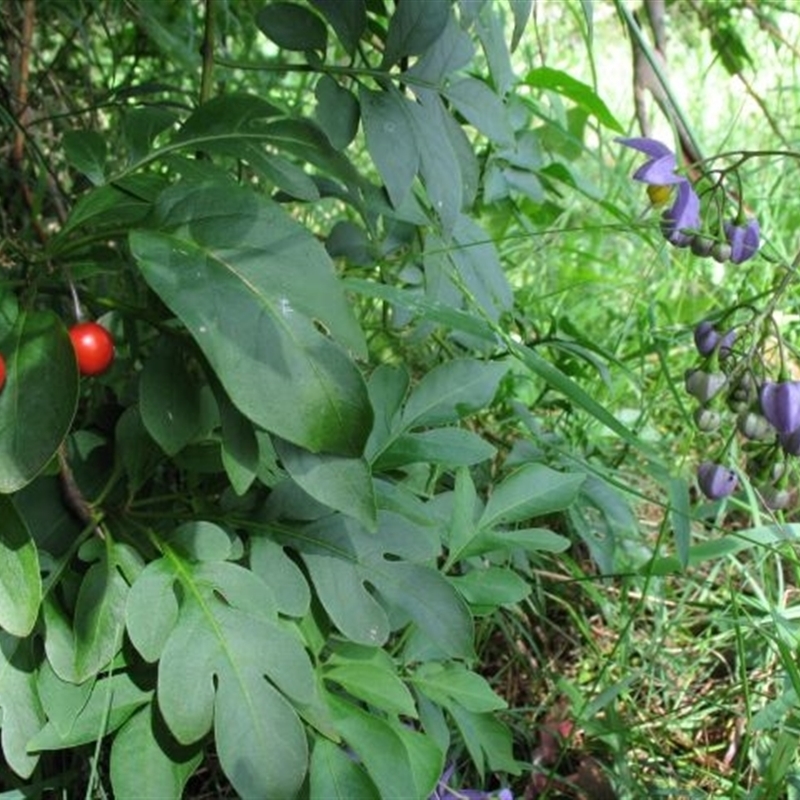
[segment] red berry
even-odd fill
[[[80,373],[89,376],[99,375],[108,369],[114,359],[114,344],[112,336],[104,327],[94,322],[85,322],[77,324],[70,329],[69,334],[73,344]]]
[[[0,355],[0,391],[4,387],[6,379],[6,364],[4,359],[2,355]]]

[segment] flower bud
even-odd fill
[[[693,370],[686,375],[685,382],[685,386],[687,393],[696,398],[703,404],[708,403],[713,397],[717,395],[727,382],[726,376],[720,372],[709,373],[702,370]]]
[[[704,320],[695,327],[694,334],[694,340],[696,348],[700,355],[707,356],[711,354],[715,349],[720,340],[720,335],[711,322]]]
[[[753,411],[743,411],[737,418],[737,428],[743,436],[750,440],[755,441],[763,440],[775,435],[775,431],[765,417]]]
[[[794,503],[796,499],[795,494],[791,489],[768,485],[761,488],[760,493],[766,507],[772,510],[782,510],[787,508]]]
[[[712,258],[719,263],[724,263],[730,259],[732,251],[731,245],[723,242],[715,242],[715,243],[711,251]]]
[[[690,247],[693,254],[699,257],[708,257],[712,252],[715,242],[715,240],[709,236],[697,233],[691,239]]]
[[[705,461],[698,468],[698,485],[705,496],[713,501],[728,496],[734,492],[738,485],[738,478],[733,471],[715,462]]]
[[[747,409],[756,398],[757,394],[756,385],[752,375],[748,373],[744,373],[738,378],[732,386],[728,398],[728,403],[731,408],[736,411],[742,411]]]
[[[731,350],[736,338],[736,332],[732,329],[723,335],[721,335],[711,322],[706,320],[699,323],[694,330],[694,339],[695,345],[700,355],[705,356],[709,356],[717,349],[722,360],[730,355]]]
[[[702,406],[696,409],[694,413],[694,419],[696,427],[703,432],[713,432],[719,429],[722,419],[721,415],[717,410]]]
[[[726,223],[724,227],[725,235],[731,249],[730,259],[732,263],[739,264],[752,258],[759,249],[760,241],[760,228],[757,219],[750,219],[742,224]]]

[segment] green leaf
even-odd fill
[[[315,238],[275,204],[248,191],[224,184],[180,185],[162,195],[159,206],[163,228],[173,232],[133,231],[130,246],[148,283],[185,324],[205,354],[231,400],[251,421],[312,452],[326,451],[347,455],[360,455],[371,426],[371,412],[362,376],[344,350],[317,328],[318,320],[346,347],[364,353],[364,338],[333,272],[329,258]]]
[[[272,2],[260,10],[256,16],[256,24],[261,31],[281,48],[297,51],[308,51],[315,50],[324,52],[327,45],[327,28],[319,16],[302,6],[286,2]]]
[[[447,545],[449,549],[448,559],[444,569],[447,570],[459,559],[461,550],[475,537],[478,530],[476,524],[477,515],[480,505],[476,489],[469,470],[462,466],[456,472],[452,512],[448,527],[447,538]]]
[[[39,669],[36,686],[39,698],[47,721],[52,723],[62,738],[68,737],[75,721],[81,711],[86,705],[95,684],[93,680],[86,681],[81,684],[70,683],[59,678],[48,661],[44,660]]]
[[[100,561],[92,565],[84,577],[78,595],[73,623],[75,647],[74,678],[79,683],[96,674],[111,661],[121,645],[125,605],[128,589],[128,585],[117,568],[116,559],[104,551]]]
[[[481,778],[485,776],[486,769],[495,772],[505,772],[516,775],[521,773],[521,765],[513,758],[512,737],[508,728],[497,719],[494,714],[483,714],[470,711],[457,703],[448,704],[448,709],[454,720]]]
[[[253,95],[233,93],[216,97],[204,103],[189,116],[173,138],[172,143],[184,143],[194,148],[207,143],[225,139],[239,141],[247,137],[265,133],[266,129],[262,123],[272,118],[282,116],[280,109],[261,98]]]
[[[440,704],[446,706],[455,703],[472,712],[479,713],[486,713],[507,708],[507,702],[492,690],[486,679],[456,663],[428,663],[419,666],[409,681],[431,699]]]
[[[39,699],[36,682],[36,667],[40,657],[33,652],[35,643],[30,639],[23,640],[0,631],[0,709],[2,713],[2,728],[0,732],[3,756],[6,763],[20,778],[27,779],[32,775],[39,759],[38,755],[30,753],[27,747],[29,741],[45,724],[46,718]]]
[[[285,535],[286,542],[298,552],[306,565],[320,601],[336,627],[352,641],[377,647],[387,640],[390,632],[389,611],[402,610],[447,656],[469,658],[473,652],[473,634],[471,617],[464,602],[441,574],[420,561],[428,558],[428,548],[419,546],[421,530],[408,520],[390,512],[379,512],[379,525],[376,534],[369,534],[347,518],[337,515],[324,518],[304,527],[299,536]],[[374,589],[382,603],[366,587],[367,582]]]
[[[73,207],[65,224],[51,240],[52,252],[57,253],[70,246],[73,232],[77,229],[90,224],[95,231],[99,228],[111,231],[126,231],[142,221],[152,211],[152,203],[159,192],[167,186],[166,180],[160,176],[143,174],[124,177],[115,181],[114,185],[106,185],[98,187],[80,197]]]
[[[45,653],[56,674],[64,681],[80,683],[96,675],[109,664],[121,647],[128,584],[122,574],[130,573],[132,549],[106,540],[104,545],[99,542],[91,542],[87,552],[96,559],[83,576],[79,587],[72,621],[50,593],[42,605],[45,626]]]
[[[539,67],[528,72],[523,82],[528,86],[551,90],[569,98],[579,106],[598,119],[600,123],[611,129],[620,133],[624,133],[624,129],[616,119],[606,105],[591,87],[577,80],[565,72],[547,67]]]
[[[327,739],[317,738],[311,757],[309,799],[315,800],[382,800],[378,790],[370,780],[363,768],[352,759],[343,749]]]
[[[250,565],[252,570],[266,585],[270,586],[274,594],[278,612],[287,616],[302,617],[308,613],[311,603],[311,595],[307,580],[297,563],[288,556],[281,545],[266,536],[260,536],[251,538],[250,547]]]
[[[485,342],[496,342],[496,336],[486,322],[472,314],[425,296],[418,292],[402,289],[373,281],[355,278],[346,278],[343,282],[345,287],[364,296],[377,298],[398,306],[421,318],[438,324],[455,331],[462,332]]]
[[[196,439],[203,426],[199,379],[185,361],[185,349],[169,338],[159,343],[150,358],[146,361],[139,380],[139,407],[142,420],[146,429],[167,455],[174,455]]]
[[[396,722],[383,719],[333,695],[328,695],[328,701],[338,730],[366,767],[369,776],[378,788],[380,798],[424,798],[430,795],[443,769],[444,755],[436,746],[431,739]]]
[[[216,748],[225,773],[240,796],[294,796],[303,782],[307,765],[306,734],[292,703],[306,709],[319,705],[313,668],[298,635],[278,620],[276,606],[269,587],[251,571],[229,562],[189,562],[165,545],[165,556],[147,566],[132,587],[128,605],[128,632],[135,647],[148,659],[157,653],[167,627],[165,619],[174,622],[159,655],[157,696],[166,725],[181,744],[192,744],[206,735],[213,725]],[[153,595],[164,596],[162,585],[181,587],[177,620],[173,602],[165,611],[151,603]],[[149,607],[154,635],[145,628],[145,614]],[[138,591],[139,583],[145,582],[144,590]],[[185,687],[194,687],[189,697]]]
[[[531,528],[504,530],[490,529],[481,529],[478,535],[470,542],[462,553],[462,557],[470,556],[485,553],[491,551],[500,551],[507,552],[512,549],[520,548],[532,552],[543,552],[560,553],[568,549],[572,542],[566,537],[543,528]]]
[[[338,665],[324,668],[323,678],[341,686],[350,694],[372,706],[392,714],[399,714],[416,719],[417,714],[413,699],[408,689],[394,671],[376,663],[361,663],[342,660]]]
[[[359,92],[361,114],[368,151],[383,180],[390,199],[395,208],[399,208],[405,200],[420,164],[420,155],[412,121],[412,102],[393,89],[382,91],[372,91],[361,86]]]
[[[105,184],[105,166],[107,151],[105,138],[99,133],[95,131],[67,131],[63,137],[62,142],[67,159],[74,168],[81,172],[95,185]]]
[[[438,305],[466,306],[473,317],[478,317],[473,308],[477,304],[485,316],[497,322],[502,314],[513,306],[513,294],[496,249],[489,235],[472,220],[464,215],[459,215],[455,223],[451,243],[436,235],[426,237],[424,260],[426,285],[425,290],[430,300]],[[478,334],[481,340],[487,340],[487,333]],[[481,320],[483,329],[491,329],[485,321]],[[457,329],[468,331],[463,325]]]
[[[315,111],[315,115],[320,126],[328,138],[332,146],[338,150],[343,150],[352,142],[357,133],[360,115],[359,105],[358,101],[351,91],[343,87],[329,75],[322,75],[315,86],[315,95],[317,103]]]
[[[471,570],[462,576],[455,576],[448,578],[471,606],[482,606],[489,610],[493,610],[500,606],[512,605],[521,601],[532,592],[532,585],[507,567],[495,567],[491,566]]]
[[[447,23],[442,33],[436,40],[404,74],[410,83],[418,83],[423,86],[428,85],[439,85],[446,76],[467,66],[472,60],[475,54],[475,48],[471,38],[455,19],[454,15],[449,15]]]
[[[496,525],[523,521],[565,509],[574,501],[585,478],[583,474],[558,472],[538,463],[530,463],[512,473],[493,489],[479,523],[479,527],[488,528]]]
[[[368,392],[374,412],[374,424],[365,451],[365,456],[370,460],[383,449],[392,436],[395,426],[395,421],[407,393],[410,381],[407,370],[401,366],[395,367],[383,363],[375,369],[368,381]]]
[[[17,637],[24,637],[31,633],[37,619],[42,596],[42,584],[37,549],[23,520],[8,497],[0,495],[0,589],[0,627]]]
[[[350,458],[321,454],[314,454],[280,440],[275,443],[278,454],[287,472],[311,497],[335,510],[353,517],[369,530],[375,530],[377,516],[377,508],[371,472],[368,463],[362,458]]]
[[[345,2],[338,0],[310,0],[310,3],[326,17],[348,54],[352,56],[357,48],[360,39],[367,27],[367,21],[366,6],[364,0],[349,0]]]
[[[248,490],[256,476],[259,462],[259,447],[255,431],[252,424],[231,402],[227,395],[220,388],[215,394],[220,414],[221,426],[221,450],[223,465],[234,491],[241,496]]]
[[[159,134],[172,127],[178,119],[175,113],[159,107],[145,107],[126,109],[123,119],[123,134],[127,143],[129,162],[135,162],[146,157],[149,153],[155,139]]]
[[[7,381],[0,394],[0,493],[15,492],[31,481],[51,459],[70,428],[78,400],[78,374],[73,347],[63,324],[51,312],[20,312],[10,338],[6,339]]]
[[[416,2],[398,3],[390,20],[381,68],[387,69],[408,55],[420,55],[432,45],[445,29],[450,13],[450,0],[414,0]]]
[[[514,19],[514,26],[511,39],[510,50],[513,54],[520,42],[532,10],[533,4],[533,0],[510,0],[511,7]]]
[[[475,78],[466,77],[452,83],[445,89],[444,94],[462,116],[479,131],[495,142],[501,145],[514,145],[514,131],[509,118],[509,112],[499,96],[484,82]]]
[[[428,91],[420,94],[419,103],[410,103],[407,107],[419,156],[419,169],[432,209],[439,218],[445,232],[451,232],[462,208],[465,194],[461,178],[460,164],[448,131],[448,121],[450,117],[438,93]]]
[[[681,566],[685,569],[689,562],[689,558],[692,534],[691,529],[691,514],[689,494],[689,488],[685,480],[677,477],[671,477],[669,481],[670,517],[675,538],[676,549]]]
[[[472,359],[463,358],[450,360],[438,365],[425,375],[413,391],[404,408],[402,422],[405,429],[452,423],[487,406],[494,397],[500,381],[508,369],[508,365],[500,361],[485,362]]]
[[[121,464],[127,476],[129,496],[133,496],[151,477],[163,455],[158,447],[145,429],[138,406],[129,406],[121,415],[115,428],[115,457]]]
[[[78,711],[67,731],[63,731],[50,720],[29,742],[28,747],[31,752],[58,750],[77,747],[95,741],[99,738],[118,729],[134,712],[150,700],[152,692],[138,686],[127,672],[119,672],[91,683],[91,690],[83,706]]]
[[[119,800],[158,800],[181,797],[188,780],[202,761],[203,753],[200,747],[183,747],[174,741],[155,712],[154,705],[150,703],[130,717],[117,733],[112,744],[110,758],[110,776],[115,798]]]
[[[374,466],[375,470],[387,470],[414,463],[424,463],[439,464],[450,467],[476,464],[491,458],[496,454],[495,448],[474,432],[458,428],[440,428],[419,433],[408,433],[400,436],[377,459]]]

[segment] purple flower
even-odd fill
[[[780,434],[789,434],[800,428],[800,381],[785,381],[780,383],[766,382],[762,387],[760,393],[760,403],[762,412],[764,416]]]
[[[634,172],[632,179],[653,185],[662,185],[679,184],[687,181],[685,177],[675,174],[677,163],[675,154],[664,144],[654,139],[643,137],[634,138],[619,138],[615,140],[623,145],[644,153],[651,158]]]
[[[672,207],[665,211],[662,217],[661,227],[666,240],[677,247],[685,247],[690,246],[694,237],[693,231],[700,227],[700,200],[689,181],[684,178],[678,185],[676,199]]]
[[[728,496],[734,492],[739,484],[736,474],[728,468],[715,462],[705,461],[698,468],[698,485],[705,496],[712,500],[720,499]]]
[[[729,222],[725,224],[724,228],[726,238],[731,248],[730,261],[735,264],[739,264],[753,257],[759,248],[760,242],[760,228],[757,219],[750,219],[744,224],[739,225]]]

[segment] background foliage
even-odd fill
[[[692,476],[711,444],[693,429],[682,374],[694,361],[690,330],[702,318],[770,296],[778,267],[794,258],[793,129],[782,122],[797,105],[786,74],[759,69],[774,52],[794,65],[793,16],[773,3],[538,3],[527,0],[319,0],[168,3],[151,0],[13,0],[0,11],[8,62],[2,64],[3,168],[0,341],[9,376],[0,396],[0,692],[4,796],[168,797],[488,797],[501,790],[525,797],[793,797],[798,776],[794,512],[767,512],[752,489],[719,504],[699,499]],[[632,99],[617,89],[634,42],[647,49],[660,21],[671,31],[666,74],[696,78],[660,82],[667,117],[651,105],[639,121],[672,143],[671,123],[682,120],[706,152],[763,150],[736,173],[769,243],[770,256],[736,270],[667,247],[614,137],[634,131]],[[115,365],[100,378],[79,378],[67,330],[79,312],[102,322],[116,337]],[[790,321],[794,302],[787,294],[779,310]]]

